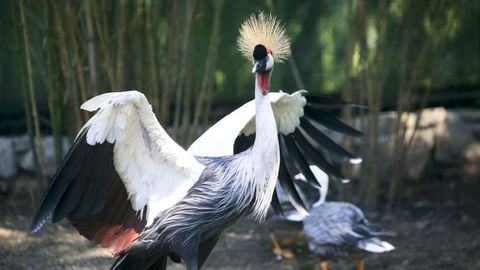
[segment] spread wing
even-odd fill
[[[47,222],[55,222],[66,217],[86,237],[117,253],[128,246],[144,228],[150,224],[160,211],[167,209],[183,198],[199,177],[204,168],[192,155],[188,153],[172,140],[158,122],[144,95],[136,91],[108,93],[93,98],[82,105],[82,109],[90,111],[99,110],[83,127],[47,189],[31,225],[31,231],[36,232]]]
[[[307,182],[312,186],[319,188],[319,183],[308,165],[316,165],[331,178],[339,180],[346,180],[339,170],[332,165],[327,158],[332,155],[353,163],[360,163],[361,159],[344,149],[325,134],[325,130],[329,129],[350,136],[363,136],[361,132],[349,126],[332,115],[328,110],[345,106],[360,106],[348,102],[336,100],[328,97],[309,94],[304,89],[290,94],[279,92],[271,92],[269,95],[277,124],[281,156],[281,161],[279,173],[279,182],[283,190],[287,193],[292,204],[304,214],[307,208],[301,194],[304,187],[294,180],[296,175],[300,173],[304,175]],[[197,140],[192,144],[188,150],[192,154],[202,156],[220,156],[241,152],[253,145],[255,132],[255,116],[254,101],[250,101],[218,122],[208,130]],[[272,206],[276,209],[280,208],[277,195],[275,192],[272,199]],[[307,198],[309,207],[316,201],[312,198]]]

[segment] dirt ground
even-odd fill
[[[416,206],[394,215],[372,218],[374,222],[398,233],[397,237],[388,239],[397,249],[386,254],[371,255],[366,261],[366,269],[382,269],[397,270],[404,269],[447,270],[480,269],[480,218],[474,213],[479,209],[477,204],[472,211],[459,211],[456,203],[448,202],[437,204],[423,201],[412,204]],[[113,260],[108,253],[85,240],[67,223],[48,225],[38,234],[32,236],[26,232],[34,208],[28,200],[17,200],[13,203],[0,200],[0,269],[108,269]],[[226,231],[204,267],[208,270],[239,269],[259,269],[263,270],[276,269],[291,270],[302,269],[315,269],[318,260],[308,252],[307,245],[303,239],[288,246],[296,256],[293,260],[277,261],[271,252],[272,247],[266,226],[247,218]],[[330,269],[355,269],[355,265],[342,262],[331,263]],[[184,265],[171,265],[170,269],[185,269]]]

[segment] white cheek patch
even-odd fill
[[[266,55],[268,56],[268,60],[266,64],[266,68],[264,69],[269,70],[271,70],[272,69],[274,64],[274,60],[271,54]]]

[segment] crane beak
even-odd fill
[[[265,71],[266,66],[266,62],[263,60],[255,60],[254,63],[252,71],[252,73],[263,72]]]
[[[257,83],[260,90],[263,95],[264,95],[268,94],[269,90],[269,85],[270,73],[271,72],[266,70],[266,61],[264,60],[256,60],[255,62],[254,60],[254,65],[251,73],[255,73],[257,77]]]

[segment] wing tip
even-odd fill
[[[352,164],[359,164],[363,162],[363,159],[358,157],[354,158],[349,159],[349,162]]]
[[[363,244],[362,249],[363,249],[369,252],[376,253],[380,253],[389,252],[395,249],[395,247],[393,245],[386,241],[382,241],[377,239],[373,239],[373,242],[372,240],[368,240],[364,243],[361,244]]]
[[[40,221],[36,219],[34,219],[30,225],[28,229],[28,232],[31,234],[35,234],[39,232],[43,227],[45,225],[45,221],[42,220]]]

